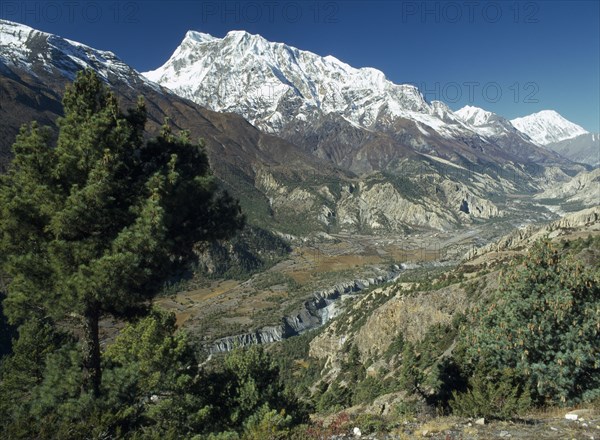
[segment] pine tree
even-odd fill
[[[58,120],[59,134],[54,147],[50,131],[35,124],[22,128],[13,147],[14,159],[8,172],[0,179],[0,264],[10,281],[4,307],[10,323],[19,325],[33,318],[76,322],[80,334],[84,373],[83,390],[98,395],[101,383],[99,321],[106,314],[128,318],[142,308],[157,291],[165,277],[192,258],[194,244],[206,240],[228,238],[244,224],[239,205],[225,193],[219,192],[202,146],[191,144],[187,132],[175,137],[166,124],[157,138],[147,142],[143,140],[146,112],[143,100],[139,100],[136,108],[123,114],[115,97],[92,70],[78,73],[75,82],[67,88],[63,99],[64,117]]]
[[[412,343],[407,341],[405,342],[402,354],[402,362],[400,372],[399,382],[403,388],[412,393],[415,392],[422,396],[425,396],[422,386],[425,379],[424,374],[420,365],[421,355]]]

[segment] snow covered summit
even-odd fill
[[[231,31],[222,39],[190,31],[168,61],[156,70],[144,73],[146,77],[197,103],[218,111],[229,111],[241,114],[252,123],[263,129],[276,132],[292,120],[310,118],[315,111],[325,114],[334,113],[359,126],[369,128],[380,122],[392,120],[398,117],[407,117],[435,129],[445,125],[436,114],[439,108],[427,103],[417,88],[412,85],[391,83],[380,70],[369,68],[354,68],[332,56],[324,57],[283,44],[268,41],[259,35],[252,35],[244,31]],[[457,129],[447,128],[452,133]]]
[[[526,134],[537,143],[541,145],[546,145],[572,138],[589,133],[584,129],[578,125],[569,121],[554,110],[545,110],[523,117],[514,119],[510,121],[517,129]]]

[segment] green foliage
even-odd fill
[[[383,381],[378,377],[372,376],[368,376],[356,384],[353,389],[352,398],[352,403],[355,405],[363,403],[372,403],[374,399],[388,391]]]
[[[0,419],[2,430],[16,436],[18,431],[27,425],[31,406],[35,404],[35,397],[32,391],[43,382],[46,358],[68,340],[67,336],[56,331],[52,322],[48,320],[40,320],[33,318],[19,328],[19,338],[14,340],[13,353],[5,357],[0,367],[0,393],[3,397],[0,401]],[[21,427],[19,423],[15,421],[24,421]]]
[[[402,362],[400,370],[399,379],[400,386],[411,393],[414,392],[423,393],[422,389],[422,385],[425,378],[425,375],[421,366],[420,367],[421,353],[416,351],[414,345],[409,342],[405,342],[402,354]]]
[[[232,376],[232,398],[229,414],[229,418],[234,425],[240,423],[254,413],[265,404],[276,407],[283,391],[278,382],[278,370],[266,353],[262,349],[253,347],[247,350],[236,350],[225,358],[225,374]]]
[[[237,349],[225,356],[222,367],[205,375],[200,384],[206,404],[204,409],[206,416],[204,429],[210,432],[233,431],[242,432],[246,429],[253,430],[271,429],[275,425],[282,429],[305,420],[306,414],[293,395],[286,391],[280,380],[278,368],[271,358],[261,347],[255,346],[247,349]]]
[[[434,390],[434,394],[428,397],[428,401],[436,406],[438,410],[449,412],[450,407],[449,403],[455,393],[461,393],[467,390],[467,379],[460,367],[452,357],[444,357],[432,367],[427,380],[427,385]]]
[[[118,413],[127,423],[127,429],[131,430],[140,426],[142,431],[175,432],[181,433],[200,428],[205,421],[203,408],[205,403],[195,367],[197,363],[187,342],[186,333],[176,332],[175,315],[154,310],[150,315],[125,328],[113,343],[107,348],[105,358],[105,390],[104,394],[114,408],[120,408]]]
[[[292,427],[306,420],[306,414],[295,398],[285,391],[281,383],[278,369],[268,355],[261,349],[238,350],[224,357],[222,367],[214,371],[198,371],[185,334],[176,331],[174,315],[153,310],[148,316],[126,326],[105,352],[103,368],[105,378],[99,398],[81,391],[81,354],[74,339],[57,331],[51,323],[31,321],[22,326],[12,354],[2,366],[0,380],[1,394],[12,398],[2,400],[1,427],[4,438],[115,438],[128,437],[141,439],[160,438],[190,438],[194,435],[205,438],[286,439]]]
[[[476,310],[465,326],[458,352],[463,350],[465,354],[461,361],[467,370],[479,369],[482,373],[488,375],[505,368],[511,368],[526,383],[535,402],[539,404],[571,404],[593,397],[600,389],[600,292],[600,275],[597,267],[593,269],[584,266],[570,255],[559,253],[556,246],[546,240],[535,245],[525,260],[519,265],[513,265],[509,268],[491,302]]]
[[[366,372],[365,368],[360,359],[360,354],[357,346],[348,341],[344,347],[346,352],[345,357],[341,363],[341,370],[334,381],[323,389],[317,400],[316,405],[317,410],[327,412],[332,412],[340,410],[352,405],[354,401],[354,395],[358,389],[360,394],[355,399],[362,398],[368,392],[362,387],[358,387],[358,384],[365,380]]]
[[[236,431],[226,431],[218,433],[213,433],[209,434],[206,438],[206,440],[239,440],[240,436],[239,435]],[[199,440],[203,438],[204,437],[199,436],[195,436],[192,440]]]
[[[249,417],[245,425],[245,430],[242,439],[245,440],[283,440],[289,438],[290,431],[289,429],[292,425],[292,416],[286,415],[285,410],[278,411],[274,410],[270,410],[268,406],[263,406],[256,413]]]
[[[477,280],[471,281],[465,284],[465,291],[469,299],[473,301],[479,299],[481,291],[485,288],[485,279],[479,280],[478,278]]]
[[[469,388],[466,392],[460,393],[454,392],[450,405],[455,414],[468,417],[483,417],[491,419],[509,419],[523,414],[531,405],[531,397],[528,389],[523,389],[523,385],[518,384],[513,370],[506,369],[492,376],[475,375],[469,382]]]
[[[115,436],[125,432],[144,431],[144,427],[152,426],[154,432],[183,432],[199,424],[196,413],[202,407],[201,394],[193,377],[195,371],[188,368],[196,363],[191,359],[182,334],[175,334],[174,317],[160,312],[154,313],[134,324],[129,324],[108,349],[104,367],[105,379],[99,398],[81,391],[82,372],[81,367],[82,359],[75,340],[56,330],[50,323],[31,320],[20,327],[20,336],[15,344],[13,353],[2,366],[0,385],[3,396],[13,397],[2,401],[2,430],[8,437],[23,438],[80,438],[93,434]]]
[[[114,343],[108,346],[105,352],[105,362],[108,369],[117,370],[125,367],[135,371],[137,386],[147,394],[155,393],[166,383],[177,382],[179,371],[192,365],[194,361],[193,357],[186,343],[186,336],[183,332],[176,333],[175,315],[155,310],[148,316],[142,319],[135,324],[126,326],[116,339]]]
[[[393,356],[400,354],[403,352],[405,342],[403,334],[400,333],[394,337],[391,342],[383,356],[386,361],[390,361]]]
[[[352,401],[352,390],[347,386],[343,386],[337,381],[333,382],[319,398],[316,404],[316,409],[320,412],[331,412],[338,411],[350,406]]]
[[[214,240],[199,247],[201,255],[201,260],[195,269],[196,275],[211,278],[230,278],[239,279],[246,278],[253,274],[267,269],[286,256],[292,250],[283,239],[268,231],[254,226],[246,225],[246,227],[229,240]]]
[[[386,423],[384,419],[380,416],[372,414],[364,413],[359,415],[353,422],[354,425],[359,427],[362,434],[371,434],[383,432],[386,428]]]
[[[78,73],[75,83],[67,87],[63,100],[64,117],[58,120],[59,131],[56,145],[52,145],[50,132],[34,123],[21,129],[13,147],[14,159],[7,173],[0,177],[0,262],[2,270],[10,280],[3,306],[10,323],[20,325],[31,318],[48,316],[58,322],[77,317],[80,321],[84,388],[99,396],[101,381],[101,356],[98,335],[98,321],[106,313],[127,318],[145,308],[145,302],[158,292],[163,282],[172,272],[188,263],[193,256],[193,247],[197,242],[227,238],[244,223],[238,205],[226,194],[219,193],[202,146],[190,144],[187,133],[175,136],[166,125],[158,137],[147,142],[143,140],[146,112],[142,98],[135,109],[122,113],[114,96],[91,69]]]
[[[166,124],[157,138],[144,142],[145,108],[142,98],[135,109],[122,113],[115,97],[92,70],[85,70],[67,88],[63,99],[64,115],[58,122],[59,132],[55,145],[50,131],[33,123],[22,128],[13,146],[14,159],[7,173],[0,177],[0,269],[8,281],[2,310],[11,324],[18,327],[19,338],[13,341],[13,353],[2,360],[0,387],[3,392],[2,430],[10,437],[53,438],[114,437],[146,425],[167,436],[196,427],[203,421],[202,403],[192,371],[184,369],[194,364],[182,335],[174,335],[174,318],[155,313],[123,331],[102,359],[98,323],[105,314],[131,319],[147,311],[148,302],[172,273],[186,267],[193,257],[195,243],[230,237],[244,222],[237,203],[218,189],[202,146],[191,144],[186,133],[175,136]],[[100,382],[103,369],[107,383]]]
[[[12,353],[12,341],[16,334],[16,328],[8,323],[8,320],[4,313],[2,303],[5,297],[5,295],[0,291],[0,363],[2,360],[3,356]]]
[[[280,377],[285,387],[301,398],[305,401],[310,401],[310,388],[320,380],[321,372],[323,368],[324,361],[309,356],[309,345],[312,339],[316,337],[321,330],[317,329],[302,334],[294,337],[285,339],[273,345],[272,349],[273,359],[277,362],[280,373]]]
[[[413,398],[403,400],[393,407],[393,417],[404,420],[408,417],[413,416],[413,417],[423,409],[423,403],[420,401]]]

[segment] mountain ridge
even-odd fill
[[[502,216],[516,208],[502,197],[506,194],[537,191],[556,175],[563,179],[580,169],[559,157],[535,146],[511,131],[506,137],[484,138],[468,129],[456,140],[421,121],[404,118],[388,119],[381,117],[369,128],[350,122],[342,114],[307,114],[307,121],[295,117],[280,133],[267,133],[256,128],[239,114],[215,112],[150,81],[109,52],[101,51],[17,24],[3,21],[0,27],[0,35],[8,34],[11,38],[0,38],[2,53],[0,60],[0,93],[9,98],[0,109],[2,120],[2,150],[7,164],[9,157],[8,149],[21,124],[33,120],[52,125],[61,112],[60,98],[65,87],[78,70],[86,66],[105,74],[101,77],[117,94],[124,107],[134,106],[139,95],[144,96],[149,110],[148,135],[156,132],[168,116],[174,129],[189,129],[192,138],[203,137],[215,173],[242,203],[256,225],[281,232],[303,235],[321,231],[404,231],[416,229],[446,230],[476,221]],[[402,86],[393,90],[408,90],[411,105],[426,105],[436,123],[461,130],[466,127],[445,103],[437,101],[427,104],[414,86]],[[228,38],[248,43],[244,51],[264,48],[267,41],[240,31]],[[191,32],[186,39],[194,46],[199,39],[203,45],[220,44],[222,40]],[[387,87],[383,73],[366,68],[366,74]],[[284,56],[300,54],[277,43]],[[537,158],[552,165],[537,166]],[[340,62],[340,69],[352,69]],[[553,170],[557,163],[565,169]]]
[[[281,43],[275,43],[244,31],[230,31],[223,39],[190,31],[163,66],[142,74],[182,96],[214,110],[238,113],[263,131],[274,133],[335,164],[361,174],[388,168],[370,160],[369,156],[388,156],[388,162],[403,159],[409,150],[438,156],[454,161],[501,163],[518,162],[566,163],[562,157],[539,146],[513,127],[506,119],[499,117],[493,122],[497,127],[491,132],[469,124],[441,101],[427,102],[418,88],[410,84],[395,84],[387,79],[383,72],[369,67],[355,68],[331,56],[324,57]],[[327,132],[337,132],[335,139],[328,138]]]

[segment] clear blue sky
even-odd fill
[[[236,1],[130,1],[126,0],[88,1],[21,1],[1,0],[0,17],[19,22],[99,48],[113,51],[129,64],[141,71],[154,69],[166,61],[189,28],[221,37],[230,30],[241,29],[321,55],[332,55],[355,67],[374,67],[383,71],[389,79],[397,83],[413,83],[420,87],[428,100],[441,99],[455,109],[467,104],[479,106],[510,118],[526,115],[544,109],[553,109],[590,131],[600,132],[600,2],[596,1],[402,1],[298,1],[276,0]]]

